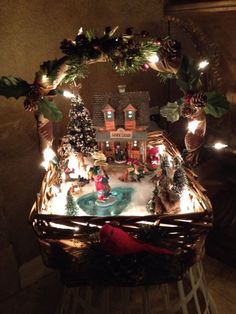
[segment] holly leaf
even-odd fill
[[[174,103],[168,102],[167,105],[163,106],[160,108],[160,112],[161,116],[165,117],[168,121],[173,123],[174,122],[178,121],[180,117],[180,108],[177,102],[172,102]]]
[[[185,93],[192,91],[198,90],[201,85],[200,75],[201,75],[200,71],[198,69],[198,65],[197,61],[193,59],[186,56],[183,56],[181,65],[176,75],[176,82],[180,89]]]
[[[62,115],[61,111],[60,111],[55,103],[50,101],[45,97],[39,102],[38,107],[39,111],[48,119],[52,121],[58,121],[62,119]]]
[[[223,116],[229,109],[229,103],[225,96],[225,95],[222,94],[218,92],[212,91],[214,92],[210,92],[206,93],[207,95],[207,103],[205,107],[204,108],[205,113],[211,115],[216,118],[219,118]]]
[[[2,76],[0,79],[0,95],[7,97],[7,98],[12,97],[16,98],[17,99],[22,96],[26,96],[26,95],[30,88],[30,84],[26,83],[28,82],[24,80],[23,79],[11,76]]]

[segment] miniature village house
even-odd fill
[[[108,158],[118,163],[123,163],[129,158],[133,158],[145,161],[146,156],[147,128],[149,124],[149,103],[150,99],[148,91],[126,92],[123,90],[119,89],[119,92],[94,95],[93,100],[93,121],[96,132],[96,139],[98,143],[99,149],[103,151]]]

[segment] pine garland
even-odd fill
[[[207,97],[200,91],[201,85],[201,73],[199,70],[197,61],[181,54],[181,44],[169,38],[159,39],[151,38],[146,30],[136,33],[132,27],[127,28],[125,32],[117,36],[115,34],[118,28],[105,27],[104,34],[99,38],[93,31],[80,31],[74,40],[68,39],[64,39],[61,43],[61,49],[64,55],[62,58],[47,61],[42,63],[39,70],[32,85],[19,78],[9,76],[0,78],[0,95],[17,98],[21,96],[26,96],[26,100],[24,105],[26,110],[33,111],[38,110],[44,114],[48,119],[56,121],[62,117],[61,113],[53,102],[45,101],[46,97],[59,93],[57,89],[59,85],[73,82],[77,79],[86,78],[88,65],[99,61],[106,62],[110,62],[115,71],[121,75],[132,73],[142,70],[146,71],[153,64],[149,60],[152,55],[159,56],[159,62],[154,62],[157,67],[158,75],[161,81],[165,81],[166,79],[175,78],[178,86],[185,96],[188,96],[189,92],[199,93],[194,96],[190,105],[186,101],[186,97],[181,98],[176,102],[179,107],[180,115],[187,117],[192,115],[195,107],[203,106],[206,113],[218,118],[222,116],[229,108],[229,103],[226,98],[222,94],[214,92],[208,93]],[[160,113],[164,112],[164,116],[170,121],[177,121],[171,117],[176,114],[176,108],[168,108],[168,114],[163,109]],[[38,91],[32,94],[31,90]],[[44,106],[48,106],[47,110]]]

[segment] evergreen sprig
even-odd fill
[[[31,103],[30,108],[33,112],[37,108],[39,99],[27,99],[31,86],[35,84],[35,89],[39,89],[43,96],[49,96],[52,90],[56,88],[58,84],[68,84],[78,79],[82,79],[86,77],[88,73],[87,69],[89,64],[99,61],[106,61],[110,62],[115,71],[121,75],[137,72],[148,68],[148,59],[153,53],[158,53],[160,59],[160,63],[174,63],[178,59],[182,60],[179,68],[177,74],[173,74],[168,68],[163,72],[158,72],[157,75],[163,83],[168,79],[176,78],[176,83],[185,96],[192,92],[199,92],[201,85],[200,73],[197,61],[186,56],[181,56],[181,47],[178,42],[169,38],[159,39],[150,38],[148,31],[143,31],[139,33],[135,33],[132,27],[127,28],[124,34],[116,35],[117,28],[106,27],[104,33],[101,37],[97,36],[94,31],[80,31],[74,40],[64,39],[61,43],[61,49],[64,55],[61,59],[49,60],[41,64],[40,69],[36,74],[35,80],[33,84],[29,84],[23,79],[10,76],[5,76],[0,79],[0,95],[17,98],[21,96],[26,96],[26,102]],[[208,101],[205,105],[205,112],[219,118],[229,109],[229,104],[224,95],[211,91],[208,95]],[[50,108],[46,108],[46,103],[44,99],[39,106],[39,110],[43,109],[44,113],[49,111],[48,118],[58,120],[52,112],[53,110],[59,118],[58,110],[54,109],[56,105],[51,105],[51,102],[47,102]],[[169,105],[163,110],[164,116],[168,117],[169,121],[177,121],[176,108]],[[188,117],[191,113],[188,106],[186,110],[181,112],[182,116]],[[181,104],[178,100],[178,105],[183,106],[184,98]],[[28,111],[28,105],[24,107]],[[174,119],[170,115],[175,115]],[[45,81],[42,79],[45,75]]]

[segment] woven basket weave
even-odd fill
[[[134,216],[110,216],[106,217],[90,216],[65,216],[41,214],[41,209],[47,205],[48,197],[47,188],[55,178],[55,169],[51,168],[47,173],[43,181],[41,190],[30,214],[30,220],[39,240],[42,251],[43,260],[47,266],[61,269],[64,281],[71,286],[80,284],[121,285],[132,285],[151,284],[176,280],[192,265],[203,256],[205,239],[207,233],[211,226],[212,218],[211,204],[204,190],[191,170],[185,169],[191,192],[199,201],[199,207],[196,212],[183,214],[170,215],[166,214],[160,215]],[[142,241],[170,249],[177,253],[172,256],[158,256],[148,253],[141,253],[117,258],[106,253],[101,247],[97,236],[101,227],[108,223],[117,226]],[[164,144],[168,153],[172,156],[180,156],[177,149],[162,132],[151,132],[149,136],[149,144],[154,145]]]

